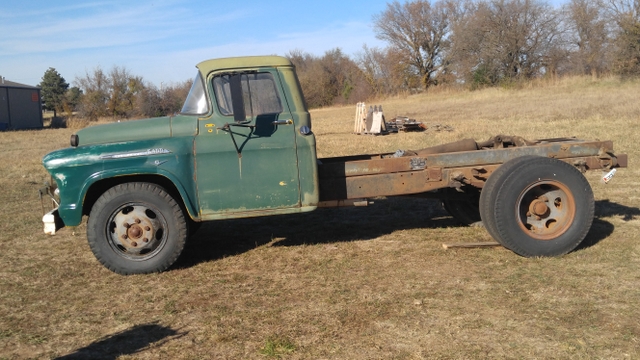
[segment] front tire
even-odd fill
[[[585,238],[591,226],[594,215],[594,199],[592,190],[587,180],[575,167],[556,159],[532,156],[513,159],[502,165],[487,181],[480,198],[480,212],[485,226],[491,235],[504,246],[518,254],[526,257],[563,255],[575,249]]]
[[[164,271],[176,261],[184,247],[188,234],[185,217],[180,205],[162,188],[152,183],[125,183],[113,187],[100,196],[92,208],[87,227],[87,237],[91,250],[99,261],[110,270],[122,275],[148,273]]]

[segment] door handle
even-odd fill
[[[289,125],[293,124],[293,121],[290,119],[286,119],[288,120],[277,120],[272,122],[273,125]]]

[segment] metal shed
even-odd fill
[[[43,123],[40,88],[4,80],[4,77],[0,77],[0,130],[15,129],[26,129],[43,128]]]

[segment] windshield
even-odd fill
[[[206,98],[205,91],[204,82],[201,76],[200,72],[198,72],[193,82],[192,86],[181,111],[182,114],[191,115],[200,115],[208,113],[208,104]]]

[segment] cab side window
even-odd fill
[[[247,117],[255,118],[261,115],[270,114],[280,114],[283,110],[281,100],[277,90],[276,83],[272,74],[267,72],[260,73],[256,72],[244,73],[240,75],[240,79],[242,86],[242,95],[245,113]],[[213,82],[213,87],[217,105],[221,114],[225,116],[234,116],[231,83],[233,76],[239,76],[236,74],[224,74],[214,77]]]

